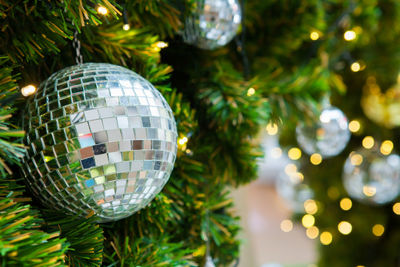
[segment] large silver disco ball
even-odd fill
[[[147,205],[163,187],[169,178],[176,158],[177,142],[177,133],[176,124],[170,107],[158,90],[153,87],[149,82],[131,70],[115,65],[99,63],[87,63],[66,68],[55,73],[41,84],[36,95],[28,104],[25,127],[27,134],[26,141],[28,148],[25,165],[26,178],[33,192],[46,206],[82,216],[93,214],[102,222],[121,219],[130,215]]]
[[[203,49],[214,49],[225,45],[235,37],[242,19],[241,10],[238,0],[202,0],[197,2],[197,8],[195,12],[186,19],[185,26],[183,33],[183,38],[186,43],[191,44]]]

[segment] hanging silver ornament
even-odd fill
[[[82,216],[93,214],[102,222],[121,219],[130,215],[147,205],[163,187],[169,178],[175,161],[177,146],[177,130],[172,111],[160,92],[146,80],[131,70],[115,65],[99,63],[87,63],[66,68],[55,73],[41,84],[36,95],[28,104],[26,129],[27,135],[26,140],[28,148],[25,164],[26,178],[33,192],[46,206]]]
[[[283,198],[290,209],[295,212],[300,213],[304,212],[304,202],[309,199],[313,199],[313,192],[309,186],[303,182],[304,177],[301,173],[293,170],[288,172],[288,168],[286,168],[285,172],[281,172],[276,181],[276,189],[279,195]],[[288,166],[296,166],[292,164]]]
[[[215,265],[211,256],[209,255],[206,256],[206,261],[204,265],[204,267],[215,267]]]
[[[191,44],[203,49],[214,49],[225,45],[235,37],[242,19],[241,11],[239,2],[236,0],[202,0],[197,2],[197,8],[195,12],[186,19],[185,26],[183,32],[183,38],[186,43]]]
[[[261,144],[263,149],[264,154],[263,158],[259,159],[258,164],[258,169],[259,177],[258,181],[262,182],[266,184],[273,184],[280,174],[284,169],[287,164],[291,163],[291,161],[288,157],[286,152],[285,154],[279,144],[279,139],[277,135],[265,135],[262,140]]]
[[[400,194],[400,158],[397,154],[383,155],[375,148],[369,149],[360,148],[360,149],[351,153],[350,154],[345,163],[343,169],[343,183],[346,190],[350,196],[362,202],[374,204],[384,204],[392,201]]]
[[[326,158],[334,156],[340,153],[346,146],[351,136],[351,134],[348,128],[348,122],[347,118],[341,110],[335,107],[332,106],[324,108],[317,118],[311,123],[300,122],[296,128],[296,136],[299,146],[308,154],[312,154],[317,153]]]

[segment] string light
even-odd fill
[[[251,96],[255,94],[255,89],[253,88],[249,88],[247,92],[247,96]]]
[[[393,207],[393,211],[396,215],[400,215],[400,203],[398,202],[394,204]]]
[[[107,15],[108,11],[107,8],[106,8],[103,6],[98,6],[97,8],[97,12],[102,15]]]
[[[300,149],[296,147],[289,149],[288,153],[288,157],[293,160],[297,160],[301,158],[302,153]]]
[[[271,156],[274,158],[280,158],[282,154],[282,149],[278,147],[276,147],[272,149],[271,152]]]
[[[388,155],[392,152],[393,148],[393,142],[389,140],[386,140],[381,144],[380,151],[383,155]]]
[[[362,146],[367,149],[371,149],[374,145],[374,138],[371,136],[366,136],[362,141]]]
[[[320,38],[320,34],[316,31],[314,31],[310,33],[310,39],[314,41],[318,40]]]
[[[352,120],[351,122],[350,120],[349,126],[349,130],[354,133],[359,131],[361,127],[360,122],[356,120]]]
[[[21,94],[26,97],[31,95],[35,93],[36,93],[37,89],[35,85],[30,84],[30,85],[25,86],[21,88]]]
[[[347,41],[351,41],[355,40],[357,35],[355,31],[351,30],[349,30],[345,32],[344,35],[344,39]]]
[[[350,67],[351,71],[356,72],[357,72],[361,70],[361,66],[359,62],[353,62]]]
[[[370,186],[366,185],[367,186],[363,186],[363,192],[365,196],[369,197],[373,197],[376,193],[376,188],[374,186]]]
[[[188,138],[186,136],[178,139],[178,144],[182,146],[186,144],[188,142]]]
[[[347,235],[351,233],[352,229],[352,225],[348,222],[346,221],[342,221],[338,224],[338,228],[339,232],[343,234],[343,235]]]
[[[340,204],[340,208],[343,210],[347,211],[351,209],[352,207],[352,202],[350,198],[343,198],[342,200],[341,198]]]
[[[291,220],[286,219],[281,222],[280,227],[283,232],[288,232],[292,231],[293,227],[293,224]]]
[[[310,162],[314,165],[319,165],[322,161],[322,157],[319,153],[315,153],[311,155],[310,158]]]
[[[123,30],[127,31],[131,28],[130,27],[128,16],[128,13],[126,8],[124,8],[123,11]]]
[[[277,124],[273,123],[269,123],[266,127],[266,130],[269,135],[276,135],[278,132],[278,128]]]
[[[322,232],[320,236],[320,242],[324,245],[329,245],[331,243],[333,238],[331,233],[326,231],[324,232]]]
[[[315,226],[313,226],[311,227],[306,230],[306,234],[308,238],[313,239],[317,238],[319,234],[319,229]]]
[[[314,225],[315,224],[315,220],[314,216],[310,214],[307,214],[302,217],[302,225],[306,228],[308,228]]]
[[[163,48],[164,48],[168,47],[168,43],[162,41],[158,41],[156,44],[156,46],[162,49]]]
[[[291,173],[289,176],[291,181],[296,184],[297,184],[303,181],[304,180],[304,176],[303,174],[299,172],[294,172],[296,173]]]
[[[375,224],[372,228],[372,232],[374,235],[378,237],[382,236],[385,230],[384,226],[380,224]]]
[[[318,207],[316,201],[311,199],[309,199],[304,202],[304,208],[306,212],[307,213],[313,215],[318,212]]]
[[[361,165],[363,161],[363,159],[362,155],[361,155],[357,153],[352,153],[350,157],[350,161],[352,165],[357,166]]]
[[[290,175],[297,172],[297,166],[295,164],[291,163],[286,165],[285,170],[284,170],[287,175]]]

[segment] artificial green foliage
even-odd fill
[[[68,244],[65,239],[60,239],[58,231],[48,232],[44,232],[39,228],[42,221],[39,219],[38,212],[32,211],[28,205],[21,205],[7,198],[0,200],[0,266],[59,266],[63,265],[64,252],[68,248]]]
[[[68,216],[49,210],[44,210],[42,214],[45,219],[46,217],[46,223],[43,228],[47,231],[60,231],[60,236],[65,238],[69,246],[65,253],[65,263],[70,266],[97,266],[101,264],[102,260],[103,244],[104,240],[102,227],[95,223],[94,217],[88,218],[81,218],[77,216]]]
[[[308,156],[303,156],[301,160],[301,170],[305,176],[306,182],[310,184],[318,204],[318,212],[316,216],[316,225],[320,231],[328,231],[332,233],[333,239],[332,243],[326,246],[320,245],[317,265],[322,267],[329,266],[341,267],[356,266],[399,266],[400,261],[398,247],[400,240],[400,217],[392,212],[392,204],[377,206],[360,203],[353,199],[351,209],[347,211],[341,209],[339,203],[342,198],[349,197],[343,186],[342,177],[343,164],[350,152],[360,148],[364,136],[373,136],[378,146],[383,140],[392,140],[394,144],[394,153],[399,153],[397,128],[391,129],[385,128],[383,120],[380,125],[373,122],[366,117],[360,104],[368,78],[374,77],[383,92],[396,84],[400,66],[398,49],[394,44],[399,41],[399,17],[400,7],[398,1],[337,1],[324,2],[325,18],[325,27],[315,27],[321,31],[321,39],[315,42],[314,57],[321,59],[325,79],[320,82],[321,88],[331,89],[332,95],[331,100],[332,104],[342,109],[350,120],[357,119],[361,124],[361,129],[353,135],[346,149],[339,155],[330,159],[324,159],[320,165],[316,166],[310,165]],[[295,146],[294,128],[297,123],[286,123],[281,138],[281,144]],[[341,234],[338,230],[339,221],[349,221],[352,225],[352,232],[348,235]],[[353,29],[357,30],[357,38],[353,41],[344,41],[343,36],[344,32]],[[372,234],[372,227],[377,224],[384,225],[385,233],[379,237]],[[357,60],[366,66],[362,71],[352,72],[349,67]],[[371,106],[366,108],[377,109]]]
[[[229,192],[232,187],[251,182],[257,175],[256,161],[262,154],[255,137],[270,120],[288,129],[281,137],[282,144],[294,144],[294,126],[298,120],[308,120],[320,108],[322,99],[331,96],[334,104],[338,104],[351,119],[358,118],[363,124],[364,134],[393,139],[397,136],[390,130],[382,130],[365,118],[359,105],[362,88],[368,76],[374,75],[382,88],[388,88],[396,79],[400,58],[397,46],[400,29],[400,4],[395,1],[362,0],[244,1],[244,22],[237,39],[226,46],[213,51],[201,50],[183,43],[179,33],[184,25],[185,18],[196,6],[197,0],[156,0],[110,1],[105,0],[23,1],[0,0],[0,107],[0,198],[0,224],[6,225],[0,233],[0,261],[4,266],[21,265],[53,266],[59,264],[79,266],[200,266],[204,263],[208,239],[210,253],[217,266],[230,266],[239,256],[238,219],[233,212]],[[174,112],[180,139],[187,138],[187,142],[178,145],[178,156],[170,180],[162,191],[148,206],[130,217],[117,222],[98,224],[89,218],[80,218],[48,210],[34,201],[27,203],[31,197],[27,186],[21,182],[19,168],[23,151],[20,128],[26,100],[18,92],[18,88],[32,83],[37,86],[54,72],[75,63],[75,49],[71,46],[75,30],[81,43],[81,52],[85,62],[105,62],[125,66],[145,77],[161,91]],[[311,166],[304,160],[304,174],[315,192],[320,208],[316,218],[318,227],[333,232],[334,242],[329,246],[321,247],[320,266],[395,266],[398,252],[395,248],[400,236],[397,217],[391,213],[390,207],[378,208],[355,203],[350,213],[339,210],[338,201],[345,193],[340,180],[341,168],[345,155],[360,144],[361,135],[353,138],[349,147],[340,157],[325,161],[319,167]],[[350,236],[342,236],[336,231],[339,218],[351,221],[354,229]],[[343,41],[343,32],[360,26],[361,31],[354,42]],[[384,223],[386,231],[382,238],[370,235],[371,224]],[[362,72],[350,73],[349,65],[360,58],[368,67]],[[27,239],[13,243],[12,237],[29,232]],[[128,31],[122,29],[124,12],[131,27]],[[109,12],[105,16],[97,13],[97,6],[104,6]],[[309,38],[312,31],[320,32],[320,38],[314,42]],[[20,224],[12,224],[28,217]]]

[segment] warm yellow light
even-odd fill
[[[128,31],[130,29],[130,25],[128,24],[124,24],[123,26],[123,30]]]
[[[343,234],[343,235],[347,235],[351,233],[352,229],[352,225],[348,222],[346,221],[342,221],[338,224],[338,228],[339,232]]]
[[[370,186],[366,185],[367,186],[363,186],[363,192],[365,196],[369,197],[373,197],[376,193],[376,188],[374,186]]]
[[[381,144],[380,151],[383,155],[388,155],[392,152],[393,148],[393,142],[389,140],[386,140]]]
[[[156,44],[156,46],[160,48],[164,48],[168,47],[168,43],[162,41],[158,41]]]
[[[282,149],[278,147],[276,147],[272,149],[271,152],[271,156],[274,158],[280,158],[282,154]]]
[[[286,174],[290,175],[297,172],[297,166],[295,164],[291,163],[289,164],[287,164],[284,171],[285,171]]]
[[[362,142],[362,146],[367,149],[371,149],[374,145],[374,138],[371,136],[367,136],[363,138]]]
[[[289,149],[288,153],[288,157],[293,160],[297,160],[301,158],[302,153],[300,149],[296,147]]]
[[[313,214],[317,213],[318,209],[318,207],[316,201],[311,199],[309,199],[304,202],[304,208],[306,212],[306,213],[310,214],[314,215]]]
[[[359,62],[353,62],[350,67],[351,71],[356,72],[357,72],[361,70],[361,66]]]
[[[297,172],[296,175],[297,176],[299,181],[301,182],[304,181],[304,176],[301,172]]]
[[[293,224],[291,220],[285,219],[287,220],[283,220],[280,225],[281,230],[284,232],[290,232],[293,228]]]
[[[314,165],[319,165],[322,161],[322,157],[319,153],[315,153],[311,155],[310,158],[310,162]]]
[[[315,221],[315,220],[314,216],[310,214],[307,214],[302,217],[302,223],[305,228],[308,228],[314,225]]]
[[[380,224],[375,224],[372,228],[372,232],[374,235],[378,237],[383,235],[383,234],[385,230],[384,226]]]
[[[250,96],[254,95],[255,93],[255,89],[253,88],[249,88],[247,92],[247,95]]]
[[[315,226],[313,226],[311,227],[306,230],[306,234],[308,238],[313,239],[317,238],[319,233],[319,229]]]
[[[103,6],[98,6],[97,11],[98,13],[102,15],[106,15],[108,12],[108,10]]]
[[[310,39],[314,41],[319,39],[320,37],[319,33],[315,31],[314,31],[310,33]]]
[[[362,161],[363,163],[363,159],[362,155],[361,155],[357,153],[353,153],[350,157],[350,161],[352,165],[356,166],[361,165]]]
[[[266,127],[266,130],[269,135],[276,135],[278,132],[278,128],[277,124],[273,123],[269,123]]]
[[[332,239],[332,234],[329,232],[322,232],[320,236],[320,242],[324,245],[329,245],[331,243],[333,238]]]
[[[349,130],[354,133],[359,131],[361,126],[359,121],[355,120],[351,120],[353,121],[350,121],[349,126]]]
[[[297,184],[303,181],[304,179],[304,175],[302,173],[298,172],[292,172],[294,173],[290,173],[289,176],[290,179],[293,183]]]
[[[393,207],[393,212],[398,215],[400,215],[400,203],[398,202],[394,204]]]
[[[341,198],[340,205],[341,209],[346,211],[350,210],[352,206],[352,202],[350,198],[343,198],[342,200]]]
[[[346,41],[350,41],[355,40],[357,35],[355,31],[351,30],[349,30],[344,33],[344,38]]]
[[[50,160],[54,159],[54,157],[48,156],[44,156],[44,160],[45,162],[49,162]]]
[[[25,86],[21,88],[21,94],[26,97],[31,95],[35,93],[36,93],[37,89],[35,85],[30,84],[30,85]]]
[[[187,137],[183,137],[178,139],[178,144],[183,146],[184,145],[187,143],[188,139]]]

